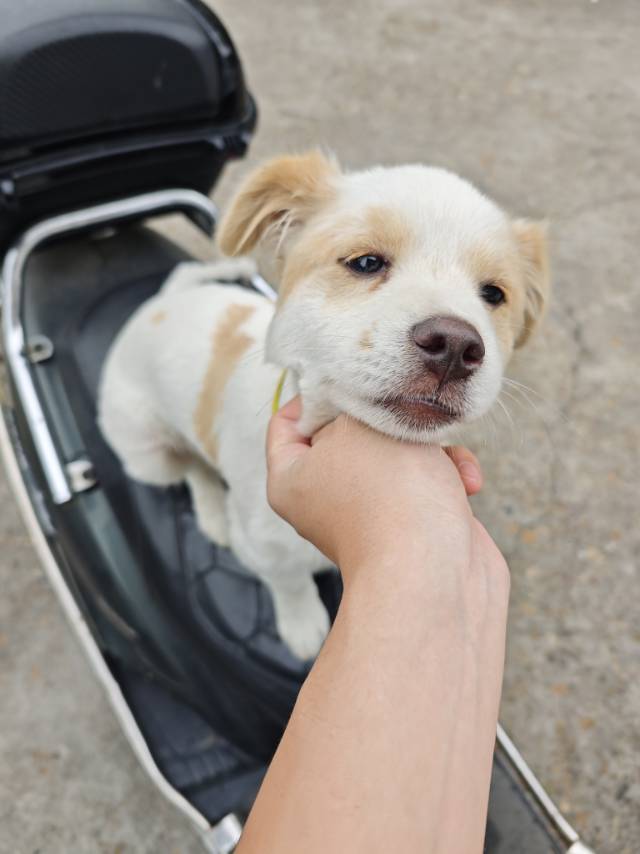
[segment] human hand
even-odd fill
[[[301,436],[296,427],[300,412],[300,398],[295,398],[274,416],[270,425],[267,444],[268,476],[268,495],[271,506],[304,537],[313,543],[344,571],[367,561],[381,562],[389,552],[409,551],[416,556],[451,558],[453,553],[468,550],[472,517],[466,496],[480,491],[483,476],[475,456],[465,448],[450,448],[445,452],[439,447],[403,443],[378,433],[346,416],[340,416],[309,439]]]

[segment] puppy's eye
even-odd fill
[[[491,306],[497,306],[504,303],[507,299],[503,290],[492,282],[486,282],[481,287],[481,298]]]
[[[388,262],[382,257],[378,255],[363,255],[356,258],[348,260],[345,263],[350,270],[361,275],[373,275],[378,273],[388,266]]]

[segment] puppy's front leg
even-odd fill
[[[269,590],[273,602],[278,633],[294,654],[302,660],[308,660],[317,654],[329,630],[329,618],[311,574],[329,565],[327,560],[313,545],[299,536],[291,526],[275,514],[267,504],[265,483],[262,502],[256,495],[249,506],[238,506],[233,491],[228,494],[227,509],[230,544],[238,560],[259,577]]]
[[[223,483],[215,471],[197,460],[192,460],[185,472],[185,478],[190,490],[198,526],[204,534],[218,545],[224,547],[229,545],[228,527],[226,519],[226,490]]]
[[[297,577],[279,578],[274,584],[269,577],[263,575],[262,579],[268,586],[272,595],[279,634],[295,655],[303,660],[314,658],[318,653],[329,630],[330,624],[328,614],[319,596],[317,588],[311,576],[299,573]]]

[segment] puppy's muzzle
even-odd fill
[[[440,388],[450,380],[466,380],[481,366],[485,353],[484,343],[478,331],[466,321],[453,317],[432,317],[415,325],[411,330],[411,338],[427,371],[435,377]]]

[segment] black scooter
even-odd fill
[[[257,579],[198,532],[186,488],[155,489],[128,480],[96,427],[96,390],[105,352],[127,316],[158,289],[170,270],[188,254],[145,224],[151,218],[180,212],[209,235],[215,227],[216,209],[207,196],[228,159],[243,155],[256,122],[256,107],[245,86],[239,58],[222,24],[200,0],[42,0],[21,4],[0,0],[4,28],[0,40],[0,246],[2,250],[2,347],[7,367],[10,403],[2,408],[0,443],[8,475],[42,565],[140,762],[161,791],[199,830],[207,850],[221,854],[232,851],[308,668],[294,659],[276,635],[270,597]],[[502,728],[498,730],[485,850],[494,854],[539,854],[589,851],[552,803]],[[337,573],[324,573],[316,581],[329,612],[334,615],[341,593]],[[271,296],[270,287],[257,276],[252,286]]]

